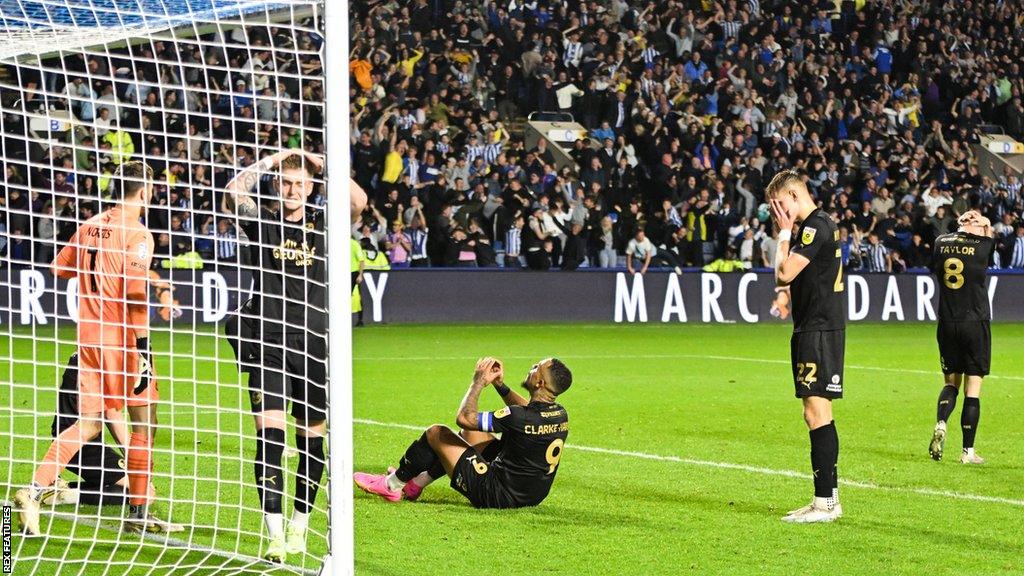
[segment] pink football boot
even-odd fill
[[[371,494],[375,494],[391,502],[399,502],[402,498],[402,491],[389,489],[385,475],[376,475],[360,472],[354,474],[354,481],[356,485],[364,491]]]

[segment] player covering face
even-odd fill
[[[29,487],[18,491],[15,496],[23,529],[29,534],[39,534],[39,500],[82,447],[102,433],[102,416],[105,411],[127,408],[132,427],[126,454],[130,507],[124,528],[131,531],[169,531],[170,525],[149,514],[153,437],[155,432],[157,391],[148,338],[148,277],[154,246],[153,236],[141,222],[152,194],[152,170],[143,162],[126,162],[121,167],[114,194],[119,204],[84,223],[60,252],[53,263],[53,273],[62,279],[78,279],[78,310],[77,340],[79,367],[79,414],[76,422],[62,431],[54,440],[36,471]]]
[[[393,502],[418,499],[424,487],[437,478],[449,475],[451,487],[465,496],[473,506],[480,508],[513,508],[538,505],[546,498],[553,483],[569,428],[567,411],[555,401],[572,384],[572,374],[562,362],[553,358],[541,360],[531,368],[522,385],[529,394],[528,400],[504,385],[504,365],[496,358],[482,358],[477,362],[472,381],[455,418],[461,430],[459,434],[439,423],[430,427],[407,449],[398,466],[381,475],[356,473],[353,480],[360,489]],[[493,386],[507,406],[495,412],[478,411],[479,395],[486,386]],[[500,439],[493,434],[500,431]]]
[[[964,385],[965,395],[961,416],[961,425],[963,440],[960,462],[964,464],[980,464],[985,461],[974,452],[974,443],[980,418],[980,394],[983,378],[989,373],[991,353],[990,308],[986,286],[987,270],[993,255],[995,244],[989,220],[973,209],[958,217],[958,231],[936,238],[931,268],[939,283],[939,309],[936,335],[940,354],[940,362],[945,384],[939,395],[936,422],[929,448],[930,456],[936,460],[942,460],[946,436],[946,422],[955,408],[960,388]]]
[[[812,503],[786,514],[782,521],[802,523],[832,521],[843,515],[838,496],[837,466],[839,450],[838,435],[832,415],[832,400],[842,398],[845,339],[845,318],[842,301],[844,289],[838,228],[828,215],[817,207],[807,188],[802,175],[791,169],[776,174],[766,190],[775,224],[779,232],[775,261],[777,285],[790,287],[794,328],[791,344],[792,371],[796,394],[803,402],[804,418],[809,430],[814,490]],[[794,239],[792,230],[794,225],[800,225]]]

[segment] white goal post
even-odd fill
[[[348,574],[353,573],[351,353],[348,181],[348,2],[336,0],[4,0],[0,2],[0,298],[0,500],[12,516],[13,574]],[[49,265],[84,221],[116,205],[123,165],[141,160],[154,172],[145,222],[154,239],[150,277],[150,340],[159,390],[151,475],[151,513],[182,527],[182,531],[136,535],[121,529],[127,509],[127,410],[104,406],[102,436],[85,444],[51,488],[41,493],[40,536],[20,535],[15,492],[30,485],[53,440],[75,422],[80,372],[67,369],[78,344],[79,277],[56,279]],[[314,503],[307,477],[317,458],[296,447],[318,429],[298,425],[287,406],[279,492],[285,525],[308,523],[306,547],[277,564],[264,560],[269,534],[255,470],[258,446],[254,404],[270,411],[270,382],[280,380],[288,398],[317,387],[326,392],[326,406],[304,406],[326,412],[326,467]],[[260,161],[273,156],[294,157],[308,173],[309,192],[298,223],[292,223],[283,196],[285,166]],[[269,319],[253,304],[263,297],[328,317],[322,330],[290,322],[276,340]],[[227,324],[240,318],[262,328],[254,335],[243,334],[234,342],[262,353],[241,359],[225,334]],[[304,290],[267,295],[258,281],[276,273],[286,285],[307,282]],[[246,192],[262,210],[249,217],[228,190]],[[227,187],[246,168],[259,174],[250,190]],[[308,518],[294,512],[298,501],[309,507]],[[324,342],[322,354],[309,342]],[[271,362],[271,347],[282,357]]]

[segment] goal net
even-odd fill
[[[310,341],[327,342],[327,324],[311,320],[327,312],[325,268],[331,244],[347,248],[347,232],[330,241],[326,232],[327,185],[319,160],[325,154],[325,1],[319,0],[1,0],[0,5],[0,159],[4,172],[0,202],[0,479],[5,521],[10,517],[12,554],[4,563],[15,574],[216,574],[319,573],[330,558],[328,476],[309,482],[320,458],[303,438],[318,436],[316,410],[326,411],[326,350],[312,350]],[[143,161],[153,172],[144,223],[154,239],[149,276],[149,338],[159,396],[152,453],[150,513],[180,531],[134,533],[123,528],[129,505],[126,455],[131,423],[129,411],[103,400],[102,434],[84,445],[51,487],[33,492],[41,506],[39,536],[20,535],[16,492],[31,485],[52,441],[77,421],[81,373],[68,365],[77,348],[83,275],[57,279],[49,267],[83,222],[117,204],[116,192],[125,190],[124,166]],[[299,427],[288,405],[278,480],[268,483],[270,464],[256,470],[258,437],[253,406],[272,411],[271,395],[314,397],[318,389],[322,399],[301,403],[307,417]],[[265,561],[273,523],[264,521],[264,497],[258,487],[279,495],[284,527],[291,526],[299,500],[308,513],[305,547],[289,552],[280,564]],[[259,301],[306,313],[308,324],[291,316],[273,325],[261,311]],[[265,159],[295,157],[310,183],[286,181],[281,163]],[[283,189],[302,187],[301,210],[292,210]],[[252,199],[256,210],[242,215],[243,195]],[[241,174],[256,173],[250,187],[237,184]],[[312,508],[310,483],[321,487]],[[231,327],[244,327],[231,346]]]

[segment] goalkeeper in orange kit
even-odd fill
[[[77,421],[62,431],[51,444],[28,487],[18,491],[15,496],[22,528],[29,535],[39,535],[39,511],[41,498],[55,483],[61,472],[87,443],[102,434],[103,414],[111,410],[120,410],[126,405],[132,425],[126,456],[129,491],[129,513],[123,526],[127,531],[167,532],[172,526],[149,513],[153,437],[155,433],[157,390],[149,344],[148,294],[149,273],[154,247],[153,235],[140,221],[146,212],[153,185],[152,169],[141,161],[122,164],[114,194],[117,205],[84,222],[53,262],[54,274],[63,279],[77,278],[79,285],[78,301],[79,319],[77,324],[79,408]]]

